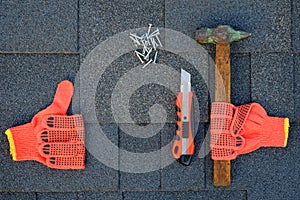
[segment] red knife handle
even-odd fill
[[[192,130],[192,118],[191,120],[192,114],[191,116],[192,108],[192,103],[193,93],[189,91],[188,98],[188,118],[189,118],[188,122],[183,122],[182,109],[182,101],[183,93],[179,91],[176,101],[176,113],[177,117],[176,124],[176,133],[175,138],[173,142],[172,149],[172,154],[175,159],[181,159],[182,156],[190,156],[194,154],[194,150],[195,148],[193,135]],[[183,146],[183,141],[185,140],[186,141],[187,139],[187,143],[186,147]],[[184,163],[180,162],[183,164],[187,163],[187,161]],[[182,149],[184,148],[188,148],[186,149]]]

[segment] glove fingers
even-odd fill
[[[45,143],[40,145],[39,148],[39,153],[44,157],[72,157],[85,154],[85,147],[83,142],[78,142],[74,143],[72,142],[68,142],[66,143]]]
[[[212,104],[211,117],[211,122],[210,133],[211,131],[210,140],[210,145],[212,152],[212,160],[230,160],[235,159],[237,155],[237,151],[244,146],[245,142],[244,138],[240,136],[232,134],[231,128],[233,127],[235,122],[233,118],[237,118],[239,113],[235,106],[229,103],[217,102]]]
[[[236,158],[240,149],[244,149],[243,148],[245,144],[245,140],[244,138],[240,136],[236,137],[232,137],[231,135],[225,134],[221,134],[218,136],[214,135],[214,137],[210,138],[214,141],[211,141],[212,159],[215,160],[231,160]]]
[[[237,156],[237,155],[236,151],[232,149],[229,149],[222,147],[218,148],[213,148],[212,151],[212,156],[213,154],[212,159],[215,160],[231,160],[236,158]]]
[[[230,134],[229,129],[231,125],[235,107],[232,104],[220,102],[217,102],[212,104],[211,114],[210,141],[210,145],[212,152],[212,159],[217,160],[223,159],[229,157],[233,159],[236,157],[234,149],[235,150],[236,149],[235,138]]]
[[[216,132],[214,131],[220,132],[229,130],[230,126],[232,121],[231,118],[211,118],[211,131]]]
[[[49,115],[51,116],[46,116],[44,117],[42,122],[43,126],[44,127],[48,129],[74,129],[83,128],[84,126],[82,115],[60,116],[62,115]]]
[[[211,115],[211,130],[212,134],[216,133],[216,134],[220,133],[224,131],[228,132],[229,129],[232,122],[232,116],[234,115],[234,111],[235,107],[232,104],[220,102],[218,102],[212,104]]]
[[[213,148],[219,148],[224,147],[222,148],[237,150],[243,146],[245,142],[245,139],[241,136],[236,137],[232,137],[230,134],[226,133],[218,133],[220,134],[213,133],[215,134],[211,134],[210,141],[210,146]]]
[[[250,111],[251,104],[246,104],[238,107],[233,119],[233,122],[231,128],[232,131],[231,132],[233,135],[234,136],[238,135],[240,132],[240,131],[244,125],[245,122],[248,115]]]
[[[84,169],[84,155],[78,155],[80,156],[72,157],[51,157],[47,158],[46,163],[47,166],[51,168],[60,169]]]
[[[219,116],[223,117],[225,116],[232,117],[234,113],[235,106],[233,104],[222,102],[214,102],[212,105],[211,111],[211,115],[214,116]]]
[[[239,106],[238,105],[237,111],[233,119],[233,123],[231,129],[233,136],[242,135],[243,135],[250,130],[253,132],[254,129],[260,129],[263,123],[266,116],[266,112],[265,111],[259,104],[255,103],[250,103],[252,104],[247,104]]]
[[[72,141],[70,142],[84,141],[84,129],[78,130],[79,129],[65,130],[59,130],[56,129],[52,130],[46,130],[41,132],[37,135],[38,137],[38,143],[49,142],[65,142]]]
[[[71,142],[80,141],[84,141],[84,124],[82,116],[80,115],[64,116],[53,115],[49,116],[45,116],[42,121],[42,126],[44,130],[38,133],[37,135],[38,143],[47,142],[66,142],[73,141]]]
[[[43,130],[37,135],[38,141],[40,143],[39,148],[39,153],[42,157],[46,158],[46,165],[49,167],[59,169],[84,169],[85,149],[84,139],[85,135],[83,119],[81,115],[64,116],[56,115],[46,115],[42,120],[42,126]]]

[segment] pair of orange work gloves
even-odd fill
[[[85,146],[84,139],[85,135],[84,124],[82,116],[78,114],[67,116],[66,113],[70,104],[73,94],[73,86],[70,81],[64,80],[59,84],[52,104],[45,109],[36,114],[33,118],[30,123],[10,128],[5,133],[9,141],[10,153],[14,161],[31,160],[37,161],[51,168],[62,169],[84,169],[85,153]]]
[[[73,95],[73,86],[71,82],[67,81],[62,81],[58,86],[53,102],[50,106],[36,114],[33,118],[31,122],[20,126],[10,128],[5,132],[8,138],[10,145],[10,150],[13,160],[17,161],[26,160],[35,160],[44,164],[51,168],[64,169],[84,169],[85,151],[84,139],[85,135],[83,119],[81,115],[75,115],[67,116],[66,114]],[[289,124],[288,118],[269,117],[265,110],[257,103],[248,104],[237,107],[229,103],[216,102],[212,104],[211,119],[211,136],[210,145],[212,152],[212,160],[230,160],[235,159],[238,155],[251,152],[261,147],[285,147],[287,144]]]
[[[257,103],[253,103],[239,106],[235,106],[229,103],[216,102],[212,104],[211,116],[210,143],[212,158],[214,160],[230,160],[234,159],[239,155],[251,152],[261,147],[286,147],[288,138],[289,118],[269,117],[263,107]]]

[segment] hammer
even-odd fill
[[[250,36],[251,34],[241,31],[236,31],[231,27],[227,25],[220,25],[215,28],[205,28],[197,29],[195,34],[195,38],[197,42],[201,44],[205,44],[209,43],[216,44],[215,69],[215,102],[226,102],[230,103],[230,43],[241,40]],[[231,181],[231,165],[230,160],[214,160],[214,186],[226,186],[230,185]],[[224,86],[225,88],[225,94],[224,91]]]

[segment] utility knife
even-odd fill
[[[175,138],[173,142],[172,149],[172,154],[175,159],[182,164],[188,166],[191,162],[192,156],[194,152],[195,147],[194,142],[193,121],[192,110],[193,106],[192,105],[193,93],[191,90],[191,75],[185,70],[181,69],[181,80],[180,91],[178,94],[176,101],[176,113],[177,117],[176,122],[176,133]]]

